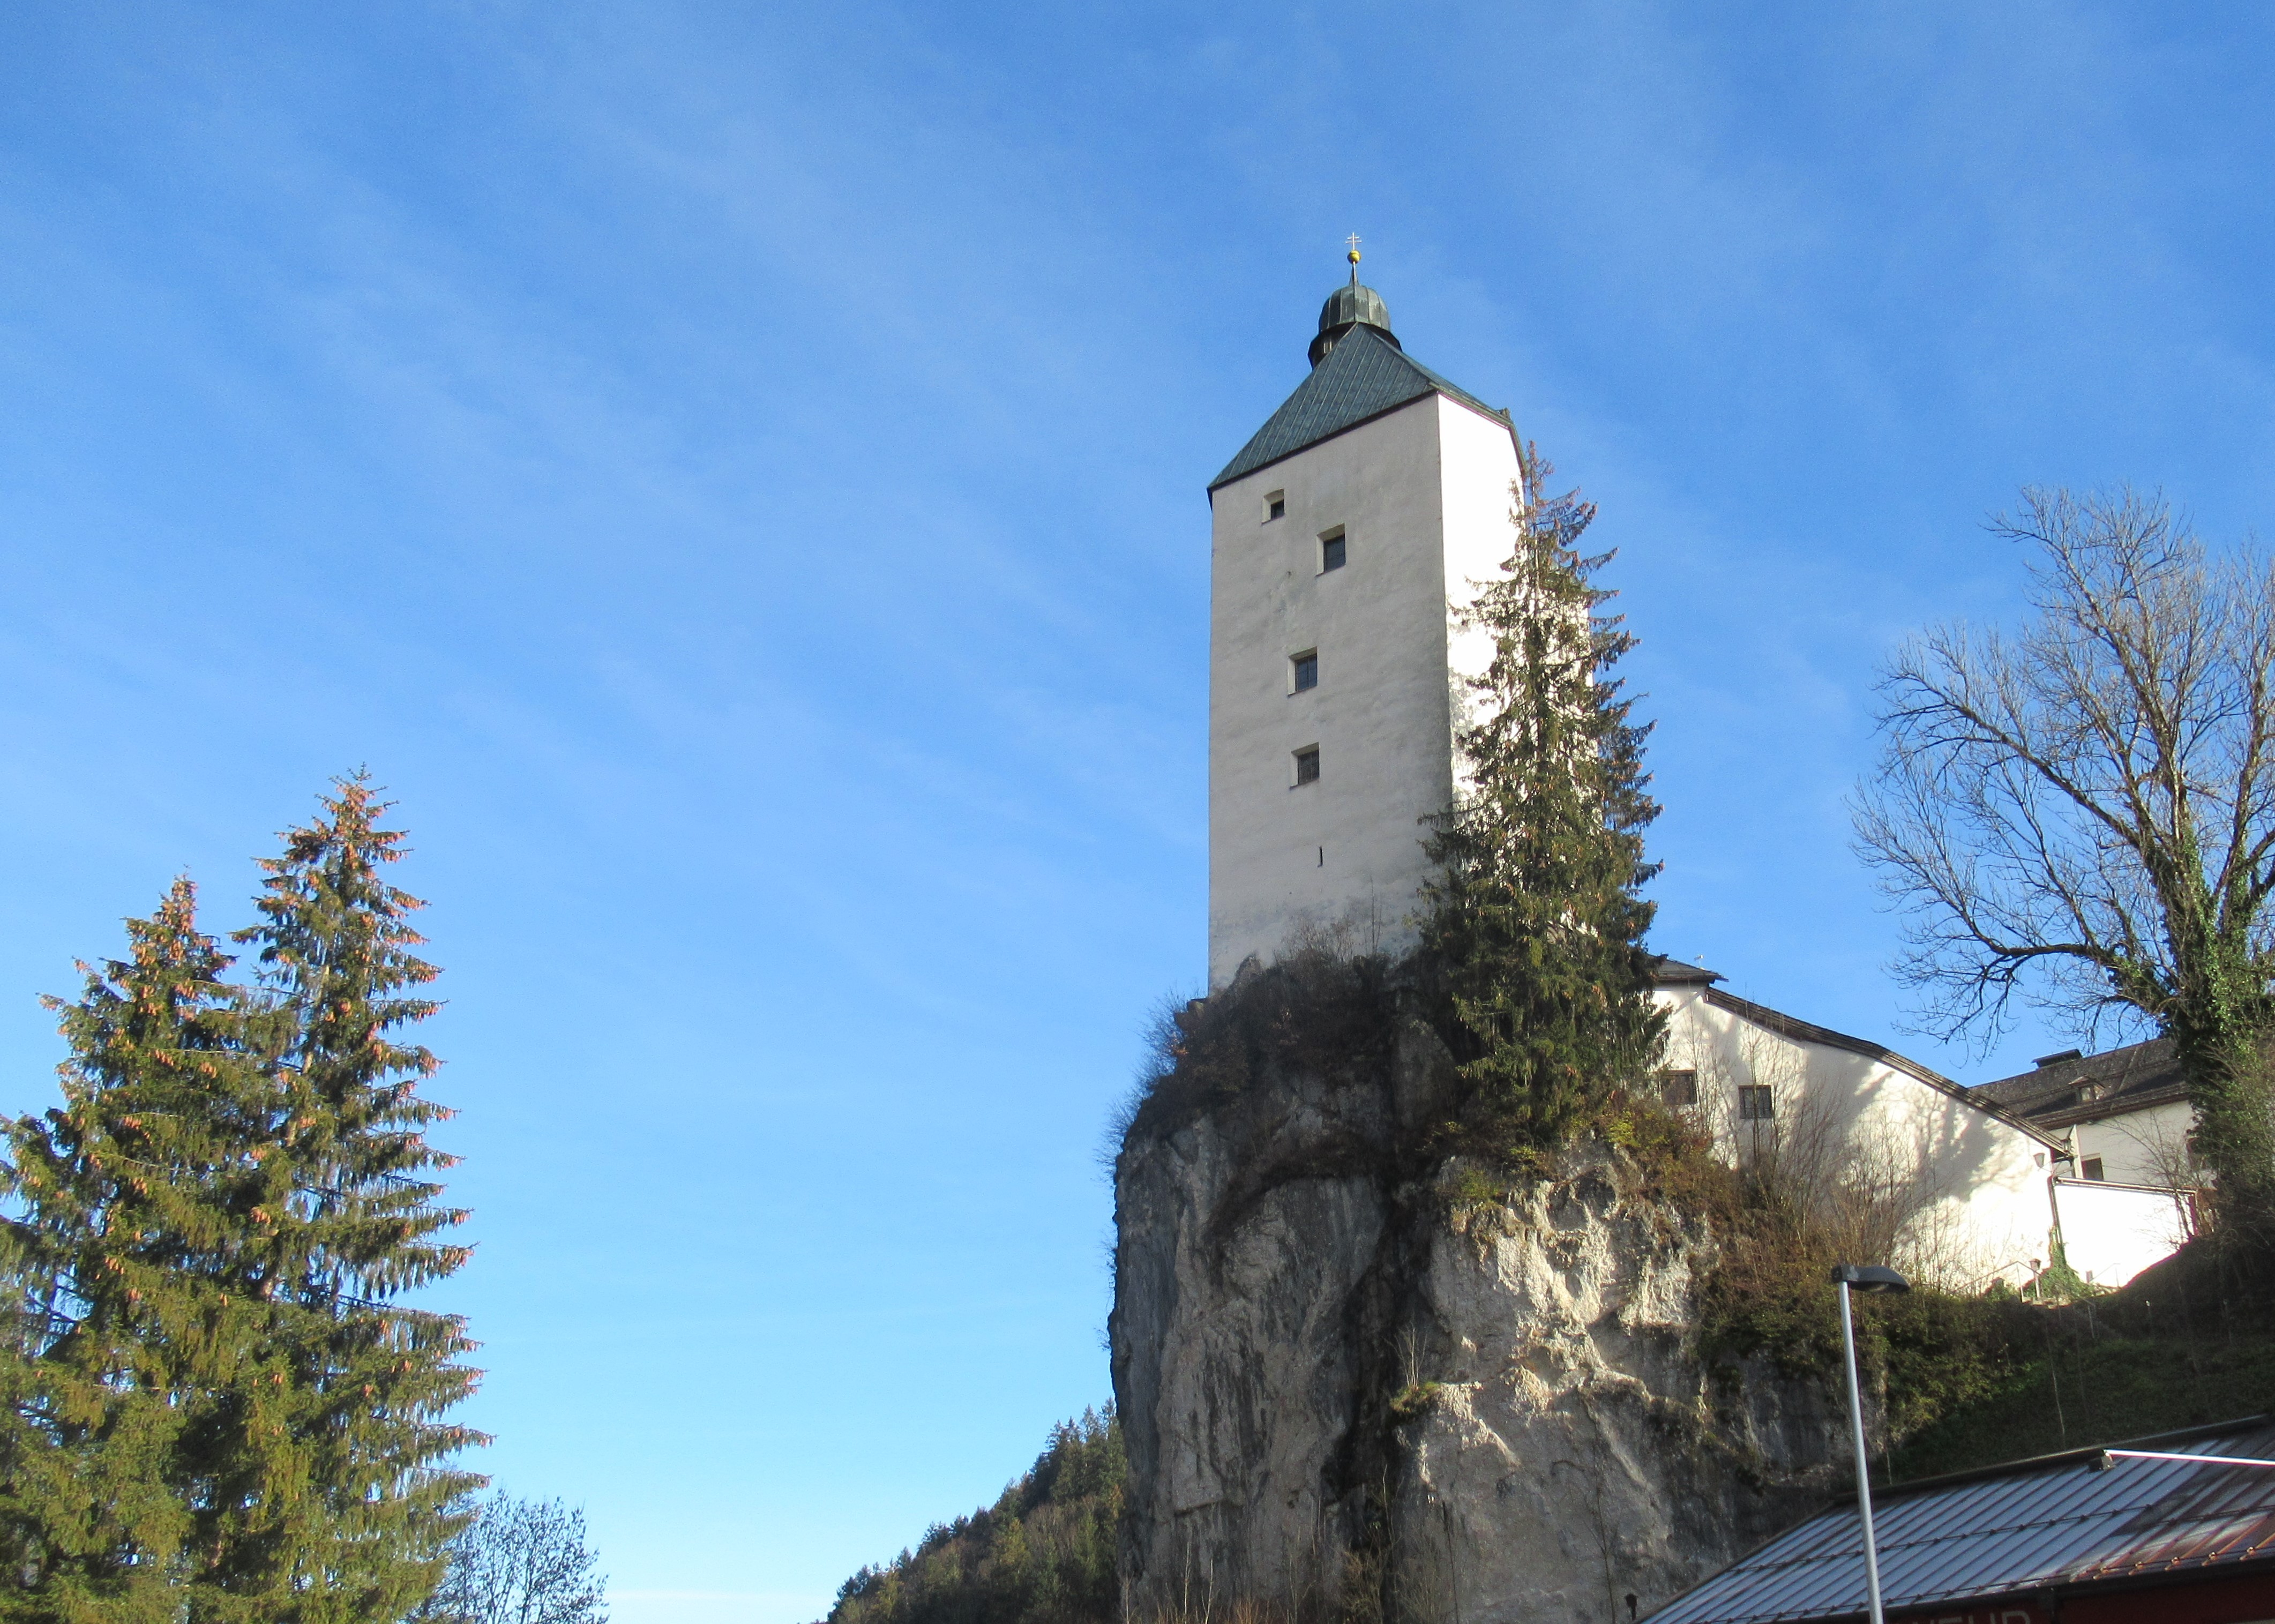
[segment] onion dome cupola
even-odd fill
[[[1357,328],[1368,328],[1395,348],[1402,348],[1391,328],[1386,304],[1378,292],[1357,281],[1360,253],[1355,245],[1348,254],[1351,268],[1349,285],[1336,289],[1322,306],[1318,334],[1310,344],[1309,359],[1315,368],[1342,338]]]
[[[1440,395],[1510,427],[1508,417],[1411,359],[1391,330],[1387,307],[1379,294],[1357,281],[1358,256],[1355,240],[1350,253],[1351,281],[1326,301],[1310,351],[1311,370],[1288,398],[1209,486],[1211,492],[1425,396]]]

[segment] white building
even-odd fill
[[[2078,1179],[2172,1190],[2192,1190],[2198,1182],[2188,1145],[2193,1117],[2187,1087],[2169,1039],[2159,1039],[2088,1056],[2075,1048],[2040,1057],[2030,1071],[1984,1084],[1982,1091],[2060,1142]]]
[[[1879,1202],[1884,1220],[1902,1225],[1897,1261],[1959,1290],[2026,1283],[2051,1262],[2057,1215],[2052,1186],[2060,1147],[2052,1138],[1986,1097],[1882,1046],[1821,1027],[1721,991],[1711,971],[1661,959],[1655,975],[1655,999],[1669,1017],[1660,1088],[1666,1102],[1695,1114],[1728,1159],[1740,1165],[1776,1155],[1785,1177],[1819,1197],[1842,1195]]]
[[[1423,821],[1451,804],[1460,679],[1481,667],[1482,640],[1460,635],[1457,616],[1510,554],[1517,450],[1510,419],[1404,355],[1379,294],[1359,283],[1354,279],[1326,302],[1308,376],[1210,486],[1213,518],[1210,766],[1209,983],[1221,986],[1251,955],[1267,962],[1296,934],[1348,926],[1361,948],[1394,949],[1412,940],[1417,895],[1425,876]]]
[[[2031,1071],[1984,1084],[1981,1091],[2057,1142],[2062,1175],[2054,1188],[2069,1264],[2096,1284],[2120,1285],[2178,1247],[2193,1233],[2201,1173],[2188,1144],[2194,1114],[2171,1040],[2159,1039],[2090,1055],[2074,1048],[2038,1058]]]

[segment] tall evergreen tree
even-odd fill
[[[1428,889],[1425,947],[1444,977],[1463,1044],[1466,1125],[1507,1144],[1551,1146],[1570,1138],[1616,1085],[1636,1079],[1656,1060],[1664,1021],[1652,1005],[1645,934],[1655,910],[1638,892],[1658,868],[1644,860],[1643,831],[1657,814],[1641,757],[1646,733],[1608,669],[1634,643],[1617,617],[1599,612],[1613,593],[1591,584],[1609,556],[1578,550],[1596,510],[1576,494],[1545,495],[1553,470],[1529,444],[1521,452],[1512,553],[1500,578],[1483,585],[1465,626],[1491,638],[1492,659],[1474,680],[1466,719],[1457,730],[1466,769],[1453,807],[1439,820],[1427,846],[1438,874]]]
[[[93,972],[81,1001],[62,1008],[71,1048],[62,1109],[12,1124],[0,1379],[9,1407],[0,1420],[0,1611],[28,1618],[205,1624],[390,1624],[419,1605],[442,1575],[446,1543],[465,1520],[455,1505],[480,1479],[442,1463],[479,1436],[442,1418],[474,1379],[456,1357],[471,1347],[456,1318],[404,1308],[393,1299],[459,1267],[466,1251],[437,1237],[458,1219],[427,1174],[448,1164],[423,1136],[442,1112],[417,1091],[435,1059],[395,1035],[435,1007],[415,992],[435,978],[406,918],[420,904],[380,876],[401,849],[367,782],[347,780],[266,868],[261,923],[240,936],[259,946],[261,980],[250,989],[222,981],[231,959],[194,928],[193,892],[180,883],[154,920],[130,922],[131,959]]]
[[[417,1088],[438,1064],[429,1051],[397,1035],[437,1008],[417,992],[435,978],[408,918],[423,904],[383,877],[402,854],[402,834],[378,827],[386,808],[362,774],[341,782],[310,825],[287,831],[283,856],[266,860],[261,923],[238,935],[259,950],[261,1008],[277,1018],[265,1062],[278,1091],[277,1151],[292,1173],[289,1196],[263,1214],[245,1280],[267,1320],[259,1349],[189,1442],[200,1489],[194,1539],[201,1555],[194,1615],[220,1623],[349,1624],[399,1619],[422,1601],[442,1575],[445,1544],[465,1518],[453,1505],[480,1479],[441,1463],[480,1437],[442,1416],[470,1392],[477,1373],[455,1361],[472,1346],[457,1318],[401,1306],[397,1294],[443,1279],[465,1263],[466,1249],[439,1237],[465,1215],[439,1203],[442,1187],[427,1175],[450,1164],[423,1136],[446,1113]]]
[[[0,1443],[0,1614],[22,1618],[139,1620],[175,1618],[192,1515],[178,1468],[181,1439],[204,1391],[233,1365],[242,1343],[244,1304],[230,1305],[231,1257],[253,1213],[284,1190],[280,1167],[262,1164],[270,1083],[247,1054],[241,992],[220,979],[231,960],[195,927],[195,892],[186,879],[177,882],[153,918],[128,921],[129,957],[92,969],[76,1004],[52,1000],[72,1054],[62,1068],[63,1107],[8,1123],[4,1187],[11,1214],[0,1227],[6,1273],[8,1337],[0,1362],[7,1403]]]

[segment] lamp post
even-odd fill
[[[1850,1293],[1898,1293],[1908,1291],[1908,1282],[1893,1269],[1879,1265],[1834,1265],[1831,1278],[1839,1288],[1851,1421],[1856,1459],[1857,1491],[1871,1624],[1885,1624],[1878,1567],[1870,1489],[1866,1435],[1863,1418]]]

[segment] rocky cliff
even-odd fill
[[[1123,1558],[1129,1617],[1198,1617],[1245,1605],[1270,1616],[1479,1623],[1622,1620],[1650,1610],[1819,1503],[1835,1479],[1828,1454],[1839,1422],[1821,1388],[1749,1365],[1710,1370],[1696,1347],[1694,1299],[1716,1244],[1703,1224],[1657,1197],[1621,1152],[1582,1147],[1510,1189],[1422,1148],[1450,1086],[1450,1061],[1430,1032],[1379,995],[1349,1027],[1378,1040],[1304,1046],[1269,1040],[1303,1011],[1274,1011],[1231,1078],[1169,1079],[1136,1115],[1119,1155],[1113,1374],[1131,1468]]]

